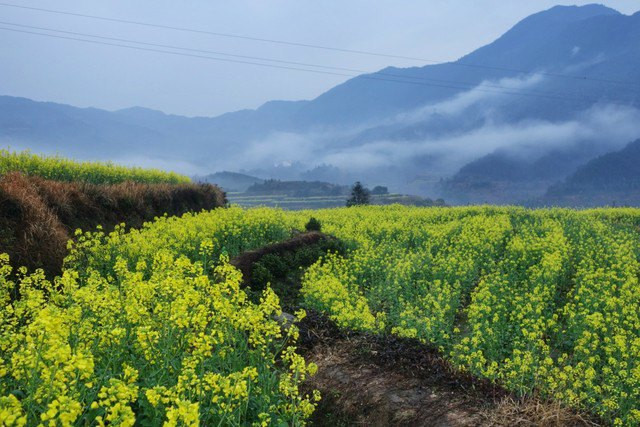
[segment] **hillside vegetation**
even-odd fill
[[[315,181],[285,181],[270,179],[262,182],[253,184],[246,190],[245,194],[260,195],[282,195],[299,198],[310,197],[322,197],[341,196],[349,194],[349,187],[325,182]]]
[[[244,192],[251,186],[255,184],[264,182],[263,179],[240,173],[224,171],[202,176],[195,176],[193,179],[198,182],[202,182],[214,184],[220,187],[226,192]]]
[[[141,183],[160,183],[177,184],[190,182],[189,178],[172,172],[168,172],[155,169],[146,169],[135,167],[126,167],[107,162],[80,162],[57,156],[42,156],[34,154],[28,151],[16,152],[0,149],[0,176],[12,172],[18,172],[30,176],[36,176],[46,179],[60,181],[72,181],[96,184],[114,184],[126,181],[133,181]]]
[[[640,139],[629,144],[622,150],[600,156],[588,162],[565,180],[549,189],[542,201],[547,204],[579,206],[618,205],[632,205],[637,206],[640,202],[640,146]]]

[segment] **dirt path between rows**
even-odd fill
[[[336,347],[324,347],[307,356],[307,360],[314,362],[319,366],[318,374],[309,382],[310,387],[319,389],[325,397],[339,413],[351,423],[359,425],[378,426],[418,425],[423,426],[468,426],[481,425],[486,403],[465,393],[453,391],[419,377],[379,364],[374,361],[368,362],[353,354],[360,350],[356,343],[340,341]],[[317,415],[316,425],[331,425],[332,414],[327,421],[324,404]]]
[[[305,391],[319,390],[323,397],[311,421],[315,426],[423,426],[446,427],[490,426],[598,426],[593,420],[553,402],[543,402],[532,397],[517,399],[509,392],[487,381],[456,371],[438,351],[417,341],[387,336],[377,336],[342,330],[322,314],[308,310],[308,316],[299,324],[300,332],[299,351],[307,361],[318,365],[318,373],[304,384]],[[250,283],[253,265],[269,253],[279,255],[334,238],[318,232],[300,233],[288,240],[246,252],[233,259],[232,263],[243,272],[246,283]],[[299,280],[288,278],[284,285],[300,287]]]
[[[319,389],[323,395],[323,401],[315,414],[314,425],[421,426],[472,426],[483,425],[485,420],[484,414],[494,401],[509,394],[503,390],[461,375],[453,376],[447,364],[433,351],[416,342],[391,338],[384,338],[340,331],[334,324],[318,313],[311,312],[301,325],[301,350],[307,360],[318,365],[318,372],[305,386],[310,389]]]
[[[317,426],[423,426],[446,427],[488,426],[598,426],[597,422],[555,402],[542,401],[532,397],[518,399],[510,392],[490,382],[457,371],[437,350],[417,341],[389,336],[378,336],[342,331],[324,316],[311,311],[299,326],[301,331],[300,350],[306,360],[318,364],[318,373],[304,384],[308,391],[319,389],[324,397],[312,421]]]

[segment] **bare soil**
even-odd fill
[[[318,364],[318,373],[304,385],[310,389],[320,389],[324,400],[317,410],[313,421],[313,425],[422,426],[471,426],[482,425],[484,419],[483,414],[494,400],[509,394],[505,391],[490,384],[454,373],[436,352],[414,341],[343,332],[321,315],[311,312],[301,326],[301,348],[306,360]]]
[[[301,334],[300,348],[306,360],[318,364],[318,373],[304,385],[308,390],[319,389],[324,397],[312,420],[313,425],[322,426],[358,425],[371,426],[598,426],[595,420],[571,410],[555,402],[544,401],[534,397],[518,398],[499,386],[456,370],[434,349],[415,340],[376,336],[341,331],[325,317],[311,311],[300,326]]]

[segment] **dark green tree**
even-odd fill
[[[321,231],[321,222],[314,217],[311,217],[305,226],[306,231],[310,231],[308,232],[315,231]]]
[[[374,195],[384,195],[388,194],[388,187],[384,186],[376,186],[371,190],[371,194]]]
[[[354,185],[351,190],[351,197],[347,200],[346,205],[347,207],[363,205],[366,205],[370,204],[370,195],[368,190],[358,181]]]

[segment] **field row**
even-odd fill
[[[268,212],[246,213],[221,209],[201,216],[187,215],[182,220],[164,217],[141,231],[126,233],[120,227],[108,237],[99,232],[81,237],[67,260],[63,275],[53,285],[38,272],[13,283],[6,258],[0,258],[0,296],[3,306],[0,316],[0,425],[135,425],[300,425],[312,414],[318,395],[302,395],[297,386],[316,369],[296,354],[295,343],[298,332],[294,326],[285,332],[274,318],[281,313],[277,295],[266,289],[259,303],[252,303],[240,286],[241,274],[227,263],[228,255],[284,238],[290,233]]]
[[[258,304],[251,303],[239,285],[241,277],[226,261],[241,252],[285,239],[314,216],[320,220],[324,231],[342,239],[347,250],[345,255],[330,254],[306,270],[301,288],[304,306],[324,312],[344,328],[415,338],[439,348],[457,367],[493,380],[521,394],[538,393],[596,413],[617,425],[640,425],[640,358],[639,211],[628,209],[585,211],[553,210],[533,211],[517,208],[415,208],[392,206],[291,212],[269,209],[222,209],[174,218],[162,217],[138,230],[80,234],[65,263],[65,272],[54,287],[36,274],[13,284],[5,267],[0,278],[5,306],[1,319],[0,414],[12,413],[28,424],[58,419],[84,423],[123,420],[160,424],[161,420],[228,424],[279,423],[302,424],[313,410],[316,396],[301,395],[298,384],[315,369],[295,353],[295,327],[284,334],[272,317],[279,313],[278,297],[268,289]]]
[[[218,252],[236,253],[246,249],[246,236],[266,240],[282,238],[292,228],[301,229],[311,215],[323,223],[323,230],[344,240],[351,249],[346,257],[331,256],[310,268],[304,277],[302,291],[305,305],[326,313],[343,327],[415,338],[439,347],[458,367],[500,383],[519,393],[538,392],[626,424],[640,423],[640,303],[638,230],[640,211],[629,209],[584,211],[554,210],[533,211],[516,208],[457,208],[425,209],[390,206],[287,213],[270,210],[231,211],[190,216],[181,220],[162,220],[140,233],[120,238],[146,240],[150,253],[157,247],[170,247],[173,252],[197,258],[198,243],[207,242]],[[114,256],[129,247],[144,248],[143,243],[124,244],[116,240],[107,244]],[[125,254],[131,262],[149,256],[138,252]],[[249,225],[259,223],[260,233]]]
[[[538,393],[595,413],[617,425],[640,425],[640,306],[638,210],[622,210],[579,212],[563,210],[534,211],[512,208],[477,208],[414,210],[393,208],[388,210],[362,209],[317,213],[327,231],[353,243],[354,250],[347,257],[333,256],[307,270],[302,290],[307,305],[327,313],[343,327],[414,338],[436,346],[459,368],[495,381],[520,394]]]

